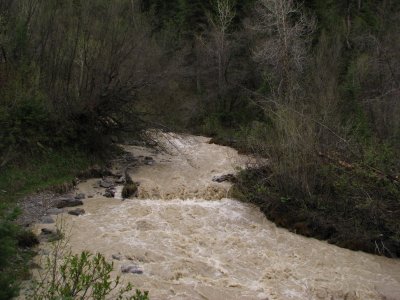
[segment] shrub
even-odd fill
[[[56,231],[61,234],[61,238],[56,240],[50,241],[50,252],[41,263],[41,268],[34,274],[32,282],[32,288],[28,293],[29,299],[38,300],[56,300],[63,299],[67,300],[78,299],[82,300],[86,299],[101,300],[109,299],[128,300],[148,300],[148,292],[143,292],[139,290],[134,290],[131,284],[121,287],[119,275],[115,280],[111,279],[111,273],[113,270],[113,263],[107,262],[104,256],[99,253],[95,254],[85,251],[78,254],[72,254],[68,242],[68,233],[62,220],[57,226]]]
[[[54,252],[47,258],[44,269],[40,277],[40,281],[36,281],[31,296],[33,300],[77,299],[92,299],[96,300],[111,299],[144,300],[148,299],[148,292],[143,292],[137,289],[133,295],[129,295],[133,288],[131,283],[124,287],[120,287],[120,279],[118,276],[114,281],[109,277],[113,269],[113,264],[106,261],[103,255],[98,253],[94,255],[87,251],[77,254],[68,254],[62,259],[59,247],[58,250]]]
[[[123,188],[122,193],[122,197],[124,198],[128,198],[136,194],[138,190],[138,188],[136,184],[134,183],[127,183]]]

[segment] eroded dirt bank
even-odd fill
[[[400,299],[400,261],[347,250],[317,240],[299,236],[277,227],[266,219],[259,209],[251,205],[227,198],[230,183],[226,182],[219,183],[211,181],[213,177],[234,172],[236,167],[244,166],[248,158],[240,156],[233,149],[208,143],[208,139],[202,137],[170,135],[166,138],[159,136],[168,153],[158,153],[142,147],[125,146],[141,163],[127,170],[135,182],[140,182],[138,198],[121,201],[117,188],[116,198],[106,198],[102,196],[104,192],[95,179],[80,183],[78,192],[94,197],[84,200],[83,209],[87,212],[79,217],[66,214],[59,215],[71,226],[71,244],[73,251],[89,250],[93,252],[100,252],[115,263],[115,274],[120,274],[121,266],[136,265],[144,274],[122,274],[123,280],[132,282],[139,288],[149,290],[151,299],[372,299]],[[116,172],[122,172],[123,166],[116,164]],[[50,225],[38,225],[39,229]]]

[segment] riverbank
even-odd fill
[[[73,187],[73,182],[77,174],[91,165],[100,162],[99,158],[91,157],[83,152],[70,150],[66,151],[52,152],[41,155],[29,156],[2,169],[0,173],[0,293],[0,299],[9,299],[18,294],[20,281],[28,279],[30,275],[31,260],[35,252],[30,248],[38,242],[36,238],[27,227],[44,215],[41,208],[58,194],[70,191]],[[31,209],[26,209],[29,204]]]

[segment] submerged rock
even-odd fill
[[[143,274],[143,270],[141,269],[136,265],[124,265],[122,266],[121,267],[121,272],[124,273],[141,274]]]
[[[122,255],[120,254],[113,254],[112,257],[112,259],[120,261],[122,259]]]

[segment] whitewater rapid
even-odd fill
[[[103,191],[97,187],[95,179],[82,182],[78,187],[77,193],[92,194],[93,198],[85,200],[84,208],[87,214],[77,217],[63,214],[64,221],[71,227],[70,244],[74,252],[88,250],[104,254],[109,261],[113,260],[115,269],[113,276],[120,275],[125,282],[131,282],[138,288],[150,291],[150,299],[208,299],[212,300],[237,299],[400,299],[400,261],[344,249],[310,238],[303,237],[277,227],[265,218],[257,207],[228,198],[230,182],[217,183],[212,181],[212,177],[235,172],[251,160],[240,155],[233,149],[209,143],[209,138],[174,134],[159,134],[157,138],[165,151],[162,152],[138,146],[124,146],[125,150],[139,158],[150,156],[155,160],[150,164],[140,164],[127,170],[134,180],[140,182],[138,198],[122,200],[117,198],[111,199],[102,196]],[[133,263],[143,270],[143,274],[120,274],[121,266]],[[118,255],[120,260],[111,259]],[[115,169],[122,168],[117,163]]]

